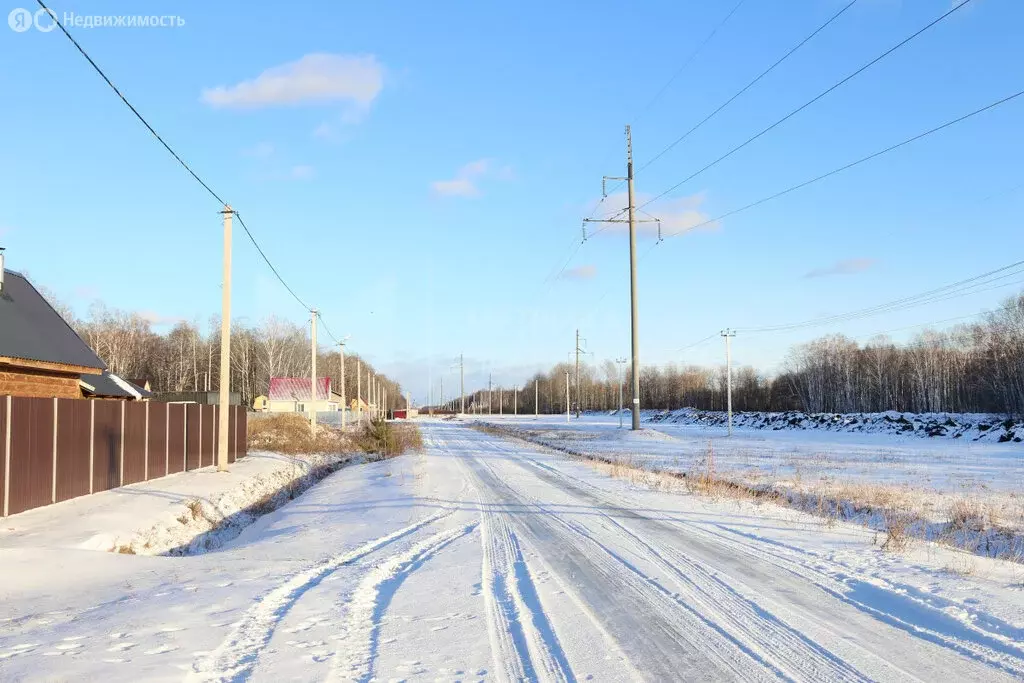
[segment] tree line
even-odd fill
[[[127,379],[147,379],[155,392],[217,391],[219,387],[220,319],[213,316],[204,330],[195,322],[178,321],[165,333],[156,332],[152,321],[140,313],[114,309],[97,302],[90,307],[85,317],[76,317],[71,310],[44,292],[57,310],[115,374]],[[311,369],[311,343],[309,328],[272,316],[254,326],[234,320],[231,330],[230,388],[240,393],[242,404],[251,407],[256,396],[267,394],[271,377],[309,377]],[[367,399],[367,371],[376,377],[379,384],[386,391],[388,408],[404,407],[400,384],[377,371],[356,353],[345,353],[346,396],[349,401],[356,397],[357,372],[361,372],[362,398]],[[330,377],[333,391],[341,392],[341,360],[339,348],[329,350],[319,349],[317,356],[317,377]]]
[[[829,335],[792,348],[778,373],[768,374],[749,366],[733,367],[733,408],[742,411],[877,412],[892,410],[907,412],[986,412],[1024,415],[1024,293],[1009,299],[975,323],[958,325],[946,330],[924,330],[902,345],[881,334],[862,344],[841,335]],[[630,366],[625,366],[620,379],[618,366],[610,360],[599,365],[581,364],[578,382],[574,364],[559,363],[546,372],[538,372],[519,388],[475,392],[467,398],[467,410],[512,413],[514,404],[522,414],[535,412],[535,394],[540,413],[562,413],[569,409],[606,411],[617,409],[619,384],[623,383],[623,405],[628,408],[632,399]],[[641,406],[650,409],[675,409],[687,407],[711,410],[726,409],[726,371],[725,366],[669,365],[642,367],[640,377]],[[569,376],[569,397],[566,401],[566,372]]]

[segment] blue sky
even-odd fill
[[[581,220],[599,200],[601,175],[624,175],[624,123],[631,123],[639,167],[844,5],[846,0],[748,0],[652,104],[652,99],[736,2],[679,2],[532,2],[214,3],[148,2],[146,14],[182,16],[182,28],[72,28],[82,45],[165,138],[240,213],[291,286],[359,351],[423,396],[428,365],[436,382],[459,352],[466,353],[468,389],[478,386],[488,372],[507,385],[567,356],[577,325],[598,360],[628,355],[628,265],[625,233],[610,229],[584,243],[557,278],[549,279],[575,247]],[[720,339],[680,353],[673,351],[725,327],[755,327],[853,310],[938,286],[1017,260],[1022,202],[1022,101],[1015,102],[804,190],[656,246],[648,233],[640,243],[641,358],[647,362],[721,362]],[[81,312],[96,298],[118,308],[147,311],[157,320],[206,319],[219,310],[220,208],[153,140],[60,33],[17,32],[0,31],[3,144],[0,148],[0,244],[8,248],[8,267],[26,271]],[[1012,0],[977,0],[877,65],[647,210],[679,228],[710,218],[887,146],[1021,89],[1023,4]],[[860,0],[848,12],[694,135],[636,176],[640,199],[665,190],[947,10],[951,0]],[[834,331],[857,336],[980,312],[1016,290],[1008,287],[842,325],[736,338],[736,361],[775,368],[791,344]],[[255,322],[273,313],[300,322],[307,318],[236,229],[234,315]],[[113,1],[54,3],[57,13],[136,15],[139,4]]]

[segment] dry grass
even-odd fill
[[[250,450],[266,450],[290,455],[303,454],[324,454],[345,452],[352,449],[351,444],[341,431],[325,425],[317,425],[315,434],[311,431],[309,422],[304,416],[294,413],[264,415],[258,419],[250,419],[248,423],[248,444]]]
[[[911,537],[909,532],[912,521],[911,517],[904,513],[889,510],[884,513],[884,528],[886,535],[885,539],[881,546],[883,550],[895,552],[903,552],[908,547]]]
[[[379,456],[375,459],[383,459],[400,455],[411,450],[420,450],[423,446],[422,438],[418,428],[415,424],[407,422],[389,422],[382,420],[374,420],[363,427],[362,431],[358,432],[355,437],[355,445],[364,453]]]

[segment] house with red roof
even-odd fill
[[[297,412],[304,413],[314,409],[318,412],[333,411],[339,410],[342,403],[341,396],[332,391],[330,377],[317,378],[316,397],[312,397],[311,386],[311,378],[273,377],[270,381],[267,399],[267,411],[272,412]]]

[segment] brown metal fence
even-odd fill
[[[219,406],[213,406],[100,400],[0,397],[0,515],[7,516],[37,507],[156,478],[190,469],[210,466],[215,463]],[[229,414],[228,449],[229,463],[245,456],[247,416],[244,407],[231,405]]]

